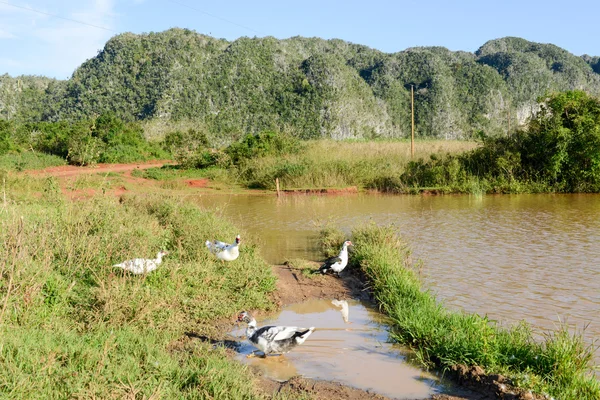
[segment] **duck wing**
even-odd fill
[[[256,335],[261,337],[265,339],[270,342],[279,341],[289,339],[293,337],[299,333],[302,333],[308,330],[307,328],[292,327],[284,326],[267,326],[261,328],[256,331]]]
[[[332,266],[334,264],[342,262],[342,259],[338,256],[333,256],[335,257],[331,257],[325,260],[320,268],[320,270],[325,270]]]
[[[232,245],[216,240],[212,241],[212,242],[207,240],[205,243],[206,247],[213,253],[215,254],[225,250]]]
[[[131,272],[135,274],[140,274],[155,269],[155,264],[154,260],[138,258],[137,259],[133,259],[125,261],[121,263],[113,265],[114,267],[118,267]]]

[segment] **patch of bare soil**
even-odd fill
[[[294,267],[293,265],[288,264],[286,265],[275,265],[272,267],[274,272],[278,277],[277,290],[275,297],[277,303],[281,306],[301,302],[310,299],[329,299],[352,298],[362,300],[369,300],[370,296],[368,291],[364,284],[356,277],[350,274],[342,274],[340,278],[328,275],[322,275],[318,272],[307,275],[302,269]],[[309,263],[314,266],[314,271],[318,271],[319,263]]]
[[[283,394],[291,398],[295,398],[304,395],[309,395],[311,399],[320,400],[340,400],[344,399],[353,400],[369,399],[378,400],[390,399],[381,395],[350,387],[335,382],[319,381],[303,378],[298,376],[282,383],[277,382],[261,377],[261,386],[266,395],[270,395]]]
[[[206,178],[202,178],[204,179],[191,179],[185,180],[185,182],[188,186],[192,187],[201,188],[207,187],[209,180]]]

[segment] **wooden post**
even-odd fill
[[[276,185],[277,197],[280,197],[280,190],[279,181],[277,177],[275,181]]]
[[[415,86],[411,85],[411,158],[414,158],[414,87]]]

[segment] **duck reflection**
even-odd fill
[[[340,311],[342,315],[342,317],[345,323],[350,323],[349,320],[349,306],[347,301],[345,300],[337,300],[333,299],[331,303],[335,306],[337,307],[341,307]]]

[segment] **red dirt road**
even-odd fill
[[[104,173],[113,172],[128,172],[137,169],[146,169],[156,167],[161,167],[167,164],[173,164],[173,161],[167,160],[154,160],[154,161],[125,164],[98,164],[91,166],[73,166],[71,165],[52,167],[40,170],[30,170],[22,172],[28,175],[45,175],[59,177],[69,177],[78,176],[84,174]]]

